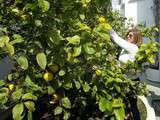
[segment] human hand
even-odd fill
[[[111,36],[113,36],[117,33],[112,29],[111,29],[109,30],[108,31]]]

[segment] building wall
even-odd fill
[[[129,0],[125,0],[124,5],[125,3],[124,7],[125,5],[125,13],[124,14],[127,19],[133,19],[133,23],[136,24],[137,24],[138,20],[137,22],[137,2],[129,2]]]
[[[4,79],[7,77],[7,73],[8,75],[11,70],[13,66],[13,62],[11,60],[10,61],[8,57],[6,57],[0,61],[0,79]]]
[[[154,4],[153,0],[140,0],[142,1],[137,1],[137,19],[138,23],[142,23],[141,22],[145,23],[147,27],[150,26],[155,25],[155,21],[154,8]]]

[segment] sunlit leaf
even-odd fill
[[[18,34],[14,34],[13,36],[14,40],[9,43],[13,45],[15,44],[20,43],[22,43],[24,40],[22,36]]]
[[[72,37],[67,37],[66,40],[67,40],[69,44],[75,44],[73,45],[78,44],[80,43],[80,37],[77,35],[76,35]]]
[[[90,88],[89,84],[85,82],[86,83],[82,85],[83,89],[85,92],[89,92]]]
[[[24,106],[23,103],[18,103],[20,104],[16,104],[12,110],[13,118],[15,120],[22,120],[23,118],[22,114],[24,110]]]
[[[81,46],[77,47],[74,47],[73,57],[77,57],[78,56],[81,54]]]
[[[112,105],[111,101],[110,101],[103,97],[101,97],[99,103],[99,109],[103,112],[107,110],[110,111],[112,110]]]
[[[7,52],[11,55],[13,55],[15,53],[15,49],[14,49],[13,45],[9,44],[11,43],[6,43],[6,44],[5,48]]]
[[[4,36],[0,37],[0,47],[4,47],[5,44],[9,42],[9,37],[7,36]]]
[[[68,97],[64,97],[63,99],[62,97],[62,106],[69,109],[71,108],[71,103]]]
[[[87,43],[83,45],[83,47],[86,53],[89,54],[94,54],[96,52],[94,48],[93,48],[91,43]]]
[[[27,93],[23,95],[22,98],[22,99],[27,100],[27,99],[32,100],[37,100],[37,96],[36,96],[31,93]]]
[[[14,100],[18,100],[22,97],[23,93],[23,90],[21,89],[19,89],[17,90],[12,93],[12,97]]]
[[[38,4],[39,6],[42,10],[42,12],[44,12],[48,11],[50,7],[50,3],[48,1],[44,0],[38,0]]]
[[[26,57],[24,56],[20,56],[17,60],[18,64],[20,65],[22,69],[26,70],[28,67],[28,61]]]
[[[24,103],[25,107],[30,111],[35,111],[35,103],[31,101],[27,101],[25,102]]]
[[[57,106],[54,110],[54,115],[56,115],[61,114],[63,109],[61,108],[63,107]]]
[[[36,55],[36,59],[39,66],[43,69],[45,69],[47,64],[47,59],[45,54],[43,53],[39,53]]]
[[[64,120],[68,120],[70,118],[71,114],[70,112],[66,111],[65,110],[63,118]]]
[[[117,120],[124,120],[125,116],[125,113],[124,108],[118,108],[114,109],[114,112]]]

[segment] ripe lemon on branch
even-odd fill
[[[53,80],[54,77],[52,73],[50,72],[46,72],[45,74],[44,72],[43,78],[45,81],[49,81]]]
[[[105,29],[108,30],[112,29],[112,27],[107,21],[105,18],[106,17],[100,16],[102,17],[98,17],[99,24],[100,22],[102,26],[104,26]]]
[[[99,23],[105,23],[106,21],[106,19],[105,18],[101,16],[101,17],[98,18]]]
[[[10,91],[14,90],[15,86],[14,84],[9,84],[8,88],[10,89],[8,90],[12,90]]]
[[[98,69],[95,71],[95,72],[97,76],[100,76],[102,73],[102,71]]]

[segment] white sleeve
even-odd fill
[[[125,40],[118,36],[116,32],[112,32],[112,34],[110,34],[116,44],[117,44],[122,48],[129,52],[130,53],[134,54],[135,53],[138,51],[138,47],[136,45],[129,42]]]

